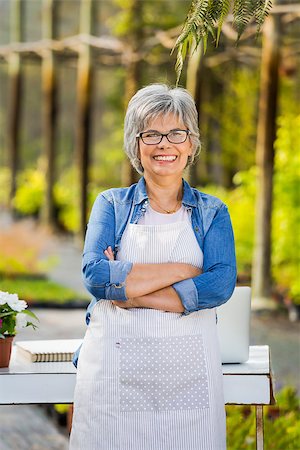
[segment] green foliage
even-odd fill
[[[177,75],[177,82],[178,84],[186,54],[191,50],[193,42],[197,47],[202,40],[205,54],[208,36],[211,35],[217,46],[218,45],[220,33],[224,20],[228,16],[231,6],[233,15],[233,23],[238,35],[238,40],[252,18],[257,23],[257,35],[260,30],[265,18],[269,13],[272,6],[272,2],[268,0],[267,1],[245,0],[224,0],[220,1],[198,0],[193,0],[185,20],[182,27],[181,33],[177,39],[173,50],[177,47],[177,59],[175,68]],[[218,26],[217,37],[215,35],[215,27]]]
[[[278,119],[278,131],[275,149],[274,199],[272,240],[273,244],[273,273],[277,283],[285,288],[289,286],[288,292],[290,297],[300,305],[300,240],[299,236],[300,210],[300,155],[299,151],[300,145],[300,116],[287,115]]]
[[[249,274],[252,261],[252,255],[254,243],[254,225],[255,203],[255,178],[256,170],[254,167],[247,171],[237,173],[234,178],[235,188],[231,190],[227,190],[219,186],[210,185],[198,189],[218,197],[228,206],[231,218],[235,236],[235,241],[238,272]]]
[[[9,202],[9,192],[8,188],[10,179],[10,172],[8,167],[2,167],[0,171],[0,206],[7,206]]]
[[[135,17],[135,12],[137,1],[135,0],[113,0],[112,5],[116,7],[115,14],[110,14],[110,18],[106,21],[114,35],[127,39],[129,35],[141,29],[143,29],[142,33],[144,36],[153,35],[153,29],[166,30],[176,26],[181,23],[182,19],[186,13],[187,9],[187,2],[180,0],[169,0],[159,1],[143,0],[142,5],[138,5],[139,10],[143,12],[137,17]]]
[[[300,157],[298,150],[300,146],[300,116],[291,115],[278,118],[278,129],[276,142],[274,182],[274,192],[272,218],[272,266],[274,281],[278,288],[295,303],[300,304],[300,279],[299,274],[300,260],[299,229],[300,217],[299,189]],[[229,207],[235,235],[237,259],[239,272],[246,272],[250,275],[254,242],[255,201],[256,193],[256,168],[254,167],[246,171],[239,172],[234,176],[233,181],[236,186],[233,190],[227,190],[214,186],[206,186],[203,190],[222,199]]]
[[[1,305],[0,314],[0,338],[2,338],[3,339],[5,335],[12,336],[16,334],[15,328],[16,330],[16,318],[14,315],[14,311],[7,305]]]
[[[71,289],[67,288],[47,279],[35,277],[30,278],[22,277],[21,276],[12,278],[0,275],[0,282],[2,290],[10,292],[18,292],[19,297],[25,300],[32,305],[35,303],[48,303],[60,305],[64,305],[68,303],[80,302],[85,299],[88,302],[88,296],[80,295]]]
[[[264,407],[265,443],[265,448],[269,450],[295,450],[300,448],[300,429],[299,425],[300,417],[299,399],[294,389],[290,387],[286,387],[277,395],[277,406]],[[228,450],[255,450],[256,446],[255,439],[255,409],[247,406],[226,406],[227,422],[227,440]]]
[[[30,326],[36,329],[37,327],[36,323],[29,321],[29,317],[35,321],[39,321],[37,317],[32,311],[27,310],[27,304],[24,300],[20,300],[15,292],[13,295],[6,291],[0,291],[0,338],[4,340],[6,336],[15,336],[17,332],[20,328],[24,328]],[[15,286],[13,289],[15,290]]]
[[[59,180],[54,187],[54,198],[57,209],[57,213],[58,223],[65,229],[69,231],[74,232],[78,231],[79,227],[79,206],[78,202],[79,194],[79,186],[77,172],[74,167],[63,173]]]
[[[227,67],[227,75],[223,85],[222,92],[203,104],[203,111],[208,118],[210,123],[217,121],[220,125],[218,139],[218,144],[221,149],[219,162],[221,162],[224,174],[223,182],[225,186],[230,186],[232,181],[232,175],[238,171],[247,169],[255,164],[256,125],[258,82],[259,77],[257,71],[244,68]],[[205,140],[209,143],[216,140],[216,133],[214,127],[208,127],[208,130],[203,131]],[[215,70],[213,75],[223,83],[224,75],[224,68]],[[209,163],[214,165],[209,151],[206,156]]]
[[[48,236],[46,232],[34,226],[32,222],[28,222],[24,223],[20,222],[16,222],[8,227],[3,227],[0,231],[0,273],[11,275],[21,274],[40,273],[54,264],[55,262],[53,258],[45,258],[42,262],[41,255],[45,248],[45,244]]]
[[[69,404],[55,404],[54,407],[57,412],[57,413],[62,414],[67,414],[69,410],[70,406]]]
[[[14,200],[14,205],[17,211],[25,215],[31,215],[36,214],[39,212],[44,196],[46,186],[44,174],[40,171],[32,169],[27,169],[18,176],[17,182],[18,188]]]

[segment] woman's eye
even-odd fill
[[[156,138],[160,136],[159,134],[155,133],[148,133],[144,134],[144,137],[149,138]]]

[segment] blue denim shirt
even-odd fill
[[[88,307],[86,315],[86,323],[89,324],[92,309],[99,300],[121,300],[126,301],[126,278],[132,267],[132,263],[127,261],[109,261],[103,252],[109,245],[117,253],[120,246],[121,238],[129,218],[131,223],[136,223],[145,212],[149,204],[144,177],[138,183],[126,188],[115,188],[105,191],[98,196],[93,206],[88,225],[83,254],[82,270],[84,283],[88,291],[94,296]],[[202,193],[192,187],[183,179],[183,195],[182,204],[187,208],[191,215],[192,226],[199,245],[203,253],[203,273],[196,277],[172,284],[183,304],[186,314],[199,310],[219,306],[230,298],[236,283],[236,264],[234,240],[230,217],[226,206],[218,198]],[[77,366],[80,347],[73,356],[73,364]]]
[[[200,192],[183,180],[183,196],[182,203],[191,213],[192,226],[199,245],[203,253],[203,273],[194,278],[178,282],[173,285],[181,300],[185,309],[185,315],[201,309],[217,307],[229,299],[235,286],[236,278],[236,264],[233,232],[227,207],[217,198]],[[97,301],[101,299],[126,301],[126,278],[132,267],[132,263],[127,261],[109,261],[103,252],[109,245],[117,253],[120,246],[121,238],[133,207],[133,212],[130,219],[130,223],[136,223],[145,212],[149,204],[144,177],[138,183],[126,188],[115,188],[105,191],[98,196],[93,206],[87,230],[83,255],[83,262],[82,267],[84,283],[87,289],[94,297],[87,310],[86,320],[88,325],[90,318],[90,313]]]

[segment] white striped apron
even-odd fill
[[[79,357],[75,394],[73,423],[69,450],[226,450],[225,417],[221,363],[216,327],[216,314],[214,309],[201,310],[188,315],[141,308],[122,309],[113,305],[111,301],[103,300],[98,302],[94,308]],[[148,225],[128,224],[123,235],[118,259],[125,259],[134,263],[186,262],[198,266],[202,266],[202,255],[189,221],[163,225]]]

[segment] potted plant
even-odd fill
[[[11,294],[7,292],[0,291],[0,367],[8,367],[9,363],[13,339],[19,329],[29,326],[33,326],[34,330],[38,326],[30,320],[34,319],[38,321],[38,319],[34,313],[27,309],[27,302],[19,299],[17,294]]]

